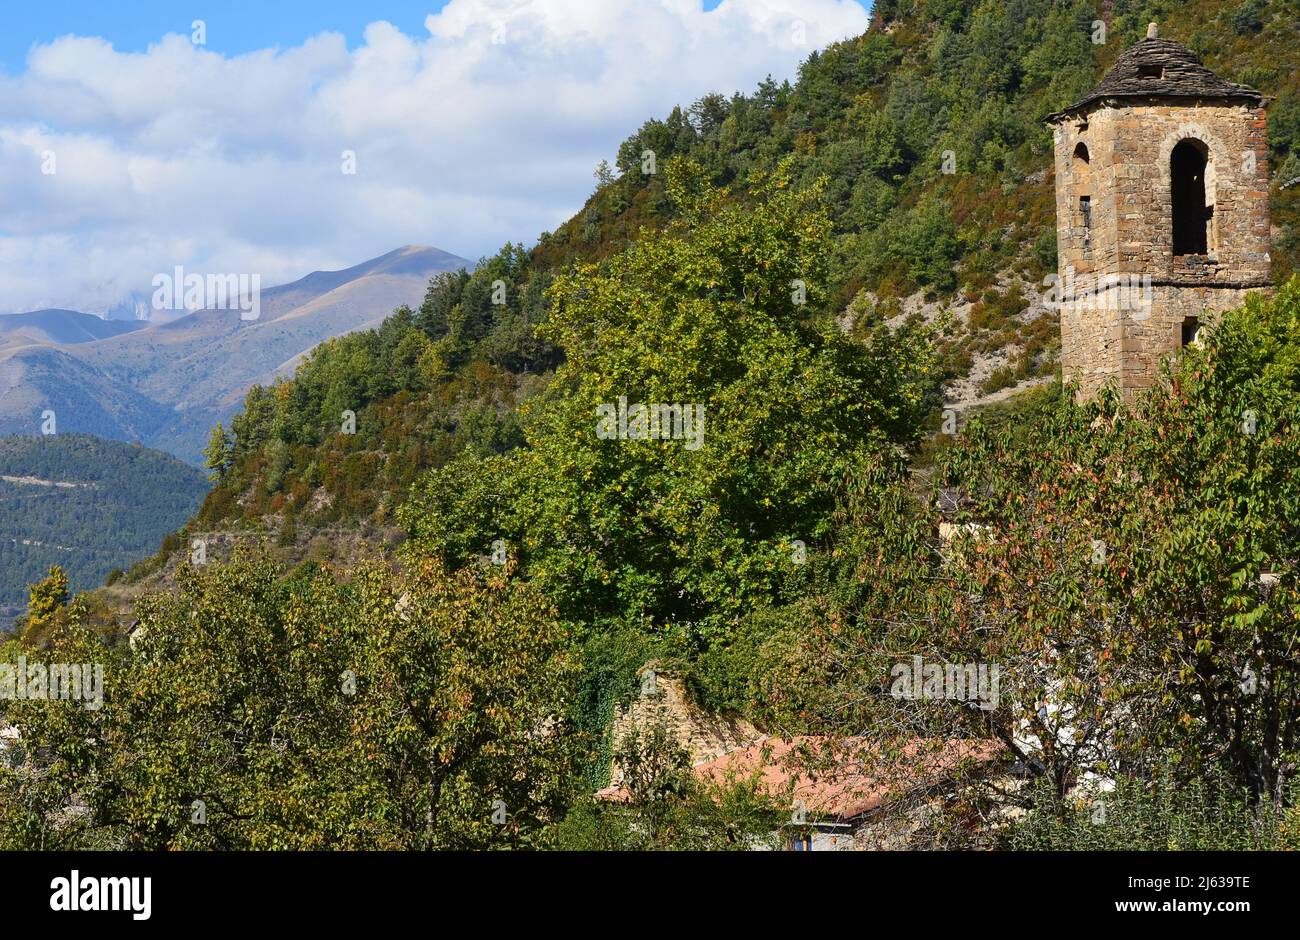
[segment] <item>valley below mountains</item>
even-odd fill
[[[0,633],[10,628],[27,605],[29,585],[42,579],[56,564],[66,574],[70,591],[86,590],[101,585],[114,569],[126,569],[139,557],[155,549],[164,536],[182,524],[197,509],[209,486],[203,474],[173,457],[137,445],[76,434],[0,437]]]

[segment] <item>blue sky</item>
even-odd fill
[[[359,3],[354,0],[223,0],[181,4],[173,0],[52,0],[48,2],[21,2],[10,0],[5,5],[0,41],[0,63],[9,74],[22,70],[30,47],[68,34],[100,36],[110,41],[119,52],[142,52],[168,32],[189,33],[193,19],[204,19],[208,26],[208,48],[231,56],[267,47],[296,45],[324,29],[343,33],[352,47],[360,41],[364,27],[374,19],[385,19],[409,34],[421,33],[425,16],[442,8],[448,0],[385,0],[381,3]]]
[[[297,45],[310,36],[325,30],[343,33],[351,49],[360,43],[365,26],[377,19],[387,20],[407,34],[422,34],[426,15],[442,10],[449,0],[381,0],[372,3],[353,0],[211,0],[190,4],[169,0],[52,0],[41,2],[6,0],[0,32],[0,67],[10,74],[23,70],[30,47],[68,34],[100,36],[110,41],[119,52],[142,52],[168,32],[188,33],[194,19],[204,19],[208,26],[208,48],[230,56],[268,47]],[[722,0],[702,0],[705,11],[715,9]]]
[[[431,245],[475,261],[512,241],[529,245],[578,211],[592,191],[594,168],[645,122],[711,92],[751,92],[766,75],[791,80],[810,51],[866,31],[869,13],[858,0],[620,0],[377,0],[368,4],[335,0],[235,0],[188,4],[157,0],[0,3],[0,312],[60,306],[97,312],[116,307],[177,265],[213,273],[258,274],[266,285],[290,281],[313,270],[345,268],[406,244]],[[191,42],[193,19],[205,21],[206,43]]]

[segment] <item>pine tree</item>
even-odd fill
[[[205,458],[205,465],[209,472],[209,481],[220,482],[233,464],[233,446],[229,435],[219,421],[212,430],[208,444],[204,452]]]

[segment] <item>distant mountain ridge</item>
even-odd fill
[[[135,320],[110,320],[91,314],[65,309],[51,308],[22,313],[0,315],[0,336],[19,337],[36,342],[71,345],[94,341],[134,331],[146,327],[148,322]]]
[[[424,276],[430,271],[453,270],[463,266],[473,266],[466,260],[436,248],[421,246],[405,246],[349,268],[337,271],[316,271],[288,284],[270,288],[262,292],[263,306],[270,299],[275,299],[295,291],[305,291],[318,294],[330,291],[363,277],[383,274],[407,276],[411,275]]]
[[[0,433],[37,434],[44,411],[54,411],[60,430],[142,442],[198,464],[211,425],[232,415],[250,385],[274,381],[323,340],[376,325],[402,305],[419,305],[432,275],[474,265],[465,259],[429,246],[406,246],[340,271],[315,271],[295,281],[261,290],[259,320],[247,321],[228,310],[201,310],[160,321],[109,320],[71,310],[46,310],[0,316]]]

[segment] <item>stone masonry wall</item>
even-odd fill
[[[1054,128],[1059,269],[1065,288],[1061,316],[1063,373],[1066,380],[1079,379],[1081,397],[1093,396],[1108,380],[1115,379],[1125,394],[1153,384],[1162,359],[1181,347],[1184,318],[1208,322],[1218,312],[1240,305],[1249,290],[1266,288],[1270,277],[1266,118],[1264,109],[1238,104],[1155,100],[1150,102],[1101,102],[1088,112],[1063,118]],[[1170,157],[1175,144],[1190,137],[1204,143],[1210,154],[1205,176],[1207,205],[1213,206],[1206,255],[1173,256]],[[1079,196],[1090,195],[1092,226],[1084,232]],[[1088,147],[1090,161],[1084,165],[1073,155],[1080,141]]]
[[[759,730],[745,720],[708,714],[694,703],[680,680],[656,671],[652,679],[646,680],[647,672],[654,671],[653,666],[647,666],[638,674],[643,684],[641,693],[624,708],[617,708],[612,733],[615,751],[634,727],[644,734],[656,721],[665,723],[680,746],[689,753],[692,765],[708,761],[750,744],[761,737]],[[622,776],[617,765],[611,765],[611,785],[620,785]]]

